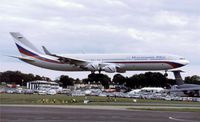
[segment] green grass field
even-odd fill
[[[186,105],[190,104],[200,106],[200,102],[194,102],[178,101],[174,101],[156,100],[151,100],[137,99],[137,102],[133,102],[133,99],[131,98],[120,98],[102,97],[94,96],[80,97],[75,97],[64,95],[59,94],[55,95],[49,95],[27,94],[0,94],[0,104],[61,104],[59,105],[66,104],[83,104],[83,102],[85,99],[85,98],[89,100],[90,101],[89,104],[94,105],[128,105],[132,104],[137,105],[143,105],[147,104],[148,105],[150,104],[159,106],[161,103],[162,107],[164,105],[168,106],[169,105],[173,106],[174,105]]]
[[[55,95],[51,95],[25,94],[0,94],[0,104],[3,105],[13,104],[24,105],[81,105],[110,106],[123,106],[130,110],[136,110],[165,111],[189,112],[200,112],[200,102],[196,102],[176,101],[154,100],[151,100],[137,99],[137,102],[134,102],[132,98],[119,98],[99,97],[95,96],[79,97],[75,97],[64,95],[59,94]],[[87,98],[90,102],[88,104],[84,104],[83,101]]]

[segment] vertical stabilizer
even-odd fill
[[[11,36],[13,37],[15,42],[18,49],[22,55],[23,56],[28,53],[32,53],[41,54],[41,52],[30,42],[21,34],[18,32],[10,32]]]
[[[176,85],[180,85],[184,84],[184,82],[180,73],[184,71],[180,70],[175,70],[171,72],[175,73],[174,74],[176,82]]]

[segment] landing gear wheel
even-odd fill
[[[164,75],[166,78],[168,75],[168,73],[166,71]]]

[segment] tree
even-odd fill
[[[80,79],[78,77],[76,80],[75,78],[74,84],[81,84],[82,83]]]
[[[127,87],[136,89],[137,88],[141,88],[141,80],[142,82],[144,78],[143,75],[136,75],[138,74],[134,75],[129,78],[127,78],[126,85]]]
[[[100,83],[105,87],[103,88],[107,88],[105,89],[109,88],[109,84],[111,83],[111,77],[110,79],[107,75],[103,74],[97,74],[97,77],[96,82],[100,81]]]
[[[7,72],[2,72],[0,76],[0,82],[4,82],[12,84],[18,84],[22,86],[25,86],[26,84],[26,82],[28,82],[36,80],[41,80],[41,76],[37,75],[35,76],[32,74],[28,74],[22,73],[19,71],[5,71]],[[50,81],[51,80],[50,78],[46,78]]]
[[[110,79],[107,75],[103,74],[98,74],[92,73],[87,76],[89,77],[82,80],[84,84],[85,83],[90,83],[88,82],[93,83],[95,82],[96,83],[100,82],[104,87],[105,88],[109,88],[109,84],[111,83],[111,77]]]
[[[73,86],[74,84],[74,79],[70,77],[65,75],[61,75],[59,80],[58,81],[60,85],[64,88],[67,88],[67,86]]]
[[[129,78],[126,79],[126,86],[130,88],[135,88],[133,89],[144,87],[164,87],[169,85],[169,82],[168,84],[167,80],[163,74],[159,73],[146,72],[145,74],[134,75]]]
[[[185,83],[192,84],[199,84],[200,86],[200,76],[196,75],[192,75],[194,76],[189,77],[191,76],[185,77]]]
[[[37,80],[42,80],[42,77],[38,75],[36,75],[35,78]]]
[[[126,78],[120,74],[117,74],[113,76],[113,78],[112,82],[115,82],[113,83],[121,85],[124,84],[126,82]]]

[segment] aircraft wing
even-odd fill
[[[53,55],[59,59],[57,60],[59,60],[64,63],[73,64],[78,66],[81,65],[88,64],[89,62],[85,60],[73,58],[71,57],[66,57],[58,55],[54,55],[56,54]]]
[[[50,53],[43,45],[42,47],[46,55],[51,55],[49,56],[57,57],[60,62],[73,65],[83,69],[85,69],[93,71],[97,71],[97,70],[99,71],[100,70],[111,73],[116,72],[118,72],[123,73],[127,71],[121,68],[119,67],[121,66],[112,63],[108,63],[96,62],[88,61],[83,59],[79,59],[72,57],[68,56],[64,56]]]
[[[70,64],[77,66],[81,66],[81,67],[89,63],[88,61],[80,59],[78,59],[71,57],[67,57],[55,54],[50,53],[44,46],[42,46],[43,50],[44,50],[45,54],[55,57],[57,57],[60,62]]]
[[[168,90],[171,92],[175,92],[188,91],[193,91],[200,90],[200,87],[193,87],[189,88],[184,88],[178,89]]]

